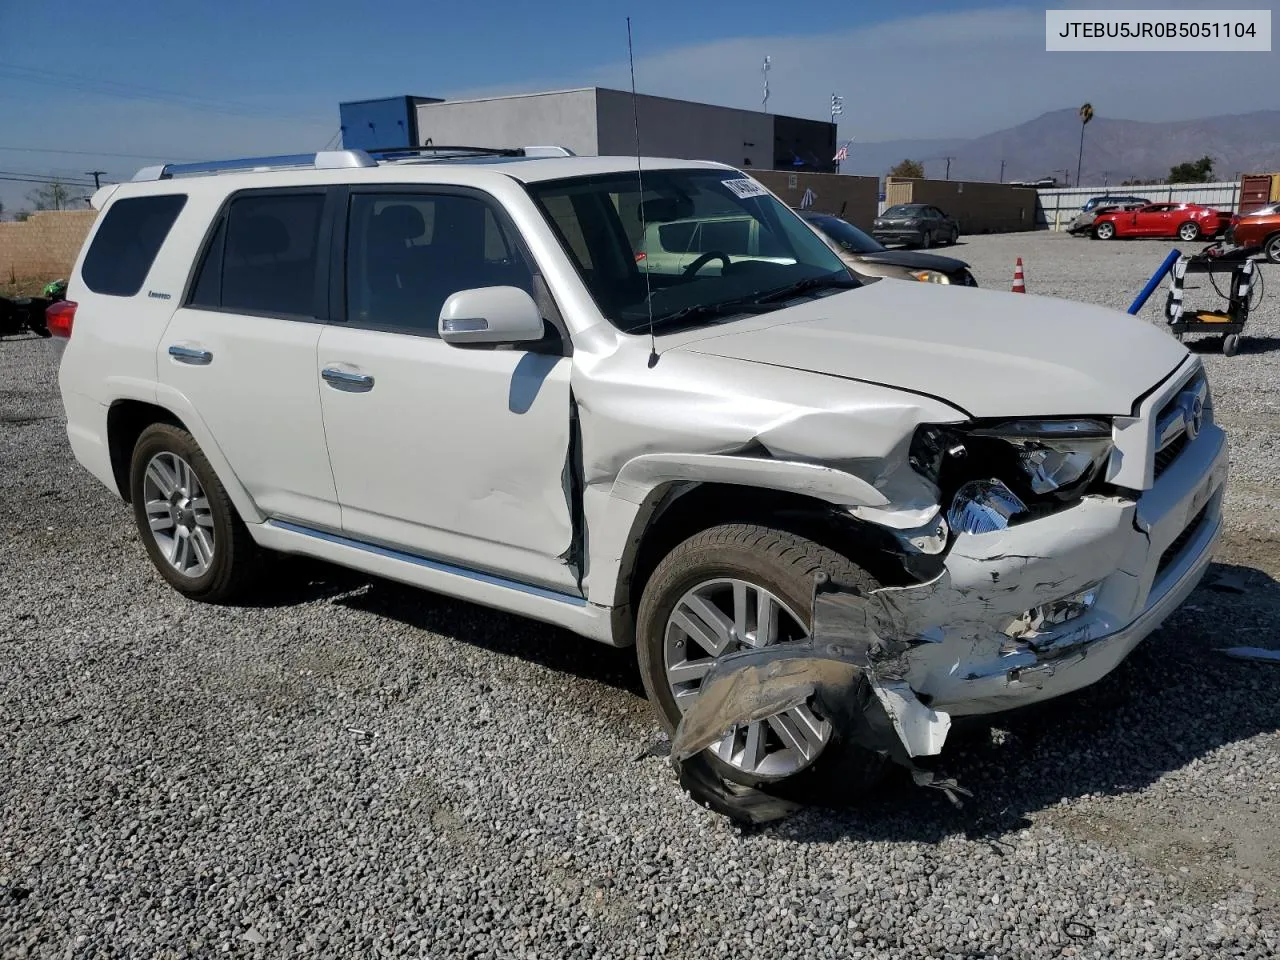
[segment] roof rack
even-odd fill
[[[499,148],[453,145],[434,145],[429,141],[421,146],[366,149],[366,152],[378,160],[387,162],[404,159],[424,160],[477,159],[488,157],[511,158],[574,157],[575,153],[567,147],[552,145]]]
[[[374,167],[378,162],[363,150],[341,150],[292,155],[282,155],[152,166],[139,170],[131,180],[144,181],[167,179],[180,176],[200,175],[261,170],[273,170],[299,168],[324,169],[336,169]]]
[[[576,156],[569,148],[558,146],[534,146],[510,148],[491,148],[460,146],[435,146],[429,143],[420,147],[402,147],[367,150],[352,149],[291,155],[282,155],[150,166],[137,171],[131,181],[153,181],[185,176],[214,175],[223,173],[296,169],[347,169],[377,167],[379,163],[400,161],[419,162],[430,160],[441,161],[461,159],[567,157]]]

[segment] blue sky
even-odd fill
[[[1209,55],[1229,69],[1220,79],[1185,55],[1047,54],[1044,50],[1044,7],[1016,3],[925,0],[810,5],[745,0],[695,3],[652,0],[634,6],[577,0],[540,5],[504,0],[479,3],[396,0],[358,4],[336,0],[178,3],[0,0],[0,171],[74,175],[101,168],[112,178],[127,177],[150,156],[180,159],[321,148],[337,131],[338,101],[407,93],[452,97],[587,85],[627,85],[625,15],[632,14],[638,88],[646,92],[746,107],[759,106],[762,57],[773,57],[771,110],[821,118],[832,91],[847,98],[841,136],[869,140],[981,135],[1089,99],[1103,116],[1161,120],[1273,108],[1278,54]],[[10,211],[20,208],[30,185],[0,181],[0,199]],[[81,154],[5,149],[34,147],[87,151]],[[1210,6],[1167,0],[1150,6]]]

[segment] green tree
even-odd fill
[[[1184,162],[1171,167],[1168,179],[1168,183],[1198,183],[1211,182],[1213,178],[1213,159],[1207,155],[1193,162]]]
[[[925,177],[924,165],[919,161],[908,159],[904,159],[893,167],[889,172],[889,176],[905,178],[916,178],[921,179]]]
[[[27,210],[19,210],[14,216],[15,221],[20,222],[25,222],[31,217],[31,212]]]
[[[83,202],[85,198],[84,192],[78,188],[70,186],[56,179],[28,193],[28,200],[35,210],[64,210]]]

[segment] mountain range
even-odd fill
[[[1081,181],[1087,185],[1118,184],[1127,179],[1162,179],[1168,176],[1170,167],[1208,155],[1214,159],[1214,180],[1233,180],[1243,173],[1280,171],[1280,109],[1171,122],[1145,122],[1095,116],[1085,128]],[[842,165],[842,172],[882,176],[903,158],[923,161],[928,178],[945,177],[948,155],[951,179],[992,180],[1003,179],[1033,180],[1054,176],[1062,184],[1065,170],[1074,185],[1082,124],[1075,108],[1052,111],[1014,127],[974,138],[906,140],[851,143],[849,162]]]

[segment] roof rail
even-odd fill
[[[260,171],[300,168],[323,169],[336,169],[374,167],[378,162],[363,150],[341,150],[292,155],[283,155],[151,166],[139,170],[131,180],[135,182],[168,179],[180,176],[205,175],[233,172]]]
[[[577,155],[565,146],[528,146],[504,148],[455,145],[435,145],[429,142],[420,146],[367,149],[367,153],[381,161],[393,161],[403,159],[427,159],[440,160],[493,157],[515,158],[571,157]]]

